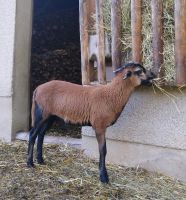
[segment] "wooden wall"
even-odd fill
[[[102,6],[103,0],[88,0],[86,1],[80,0],[80,29],[82,52],[82,84],[89,84],[90,82],[89,75],[88,44],[88,24],[90,20],[88,22],[88,13],[86,9],[89,6],[89,11],[94,12],[94,7],[96,8],[95,10],[97,18],[97,27],[96,32],[98,36],[98,79],[99,83],[105,83],[105,73],[104,50],[104,38]],[[175,19],[175,55],[176,77],[176,85],[182,85],[186,84],[186,22],[185,18],[186,14],[186,0],[174,0],[175,13],[174,11]],[[163,40],[164,32],[163,9],[163,0],[151,0],[152,20],[152,31],[153,39],[152,43],[153,53],[153,65],[152,70],[156,75],[158,77],[164,77],[165,74],[163,52],[164,41]],[[132,49],[132,53],[133,61],[141,63],[142,59],[142,0],[131,0],[131,15]],[[114,71],[121,66],[121,42],[119,38],[121,38],[121,6],[122,0],[111,0],[111,20],[112,42],[112,65]]]

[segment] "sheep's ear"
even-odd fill
[[[131,77],[132,73],[133,72],[129,71],[124,75],[123,80],[124,80],[130,77]]]

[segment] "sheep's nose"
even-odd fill
[[[157,76],[152,72],[150,72],[150,78],[153,79]]]
[[[156,76],[155,73],[150,70],[149,71],[148,75],[147,75],[149,79],[153,79],[157,77]]]

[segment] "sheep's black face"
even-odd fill
[[[138,72],[137,70],[137,75],[140,79],[141,80],[141,84],[139,85],[148,85],[148,86],[152,85],[152,82],[155,77],[155,75],[149,70],[145,70],[145,72],[140,70]]]
[[[123,80],[130,79],[134,86],[145,85],[151,85],[152,83],[153,78],[155,78],[155,76],[150,70],[146,70],[143,66],[137,63],[127,63],[126,65],[114,71],[114,72],[116,75],[119,74],[119,76],[123,76]]]
[[[153,84],[152,83],[154,77],[152,75],[151,77],[147,77],[147,79],[145,80],[141,80],[141,85],[145,85],[149,86]]]
[[[155,78],[154,74],[151,71],[147,70],[141,65],[137,63],[128,63],[122,68],[117,69],[115,72],[116,73],[121,72],[123,75],[123,80],[130,79],[134,86],[143,85],[151,85],[152,83],[153,78]]]

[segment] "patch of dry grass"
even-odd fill
[[[77,125],[63,124],[62,125],[58,125],[54,126],[48,131],[47,130],[47,135],[58,136],[63,136],[75,138],[81,138],[81,126]]]
[[[114,165],[107,165],[108,173],[110,176],[110,185],[102,185],[98,180],[98,165],[97,161],[92,160],[82,154],[83,152],[66,146],[52,145],[44,145],[46,165],[42,166],[36,165],[35,169],[28,169],[25,164],[27,143],[21,142],[15,142],[11,144],[0,144],[0,175],[1,179],[0,184],[0,199],[35,199],[33,200],[40,199],[86,199],[98,199],[102,200],[107,199],[116,199],[137,200],[141,199],[158,200],[184,200],[186,196],[186,184],[174,180],[168,177],[155,173],[151,173],[141,169],[128,168]]]

